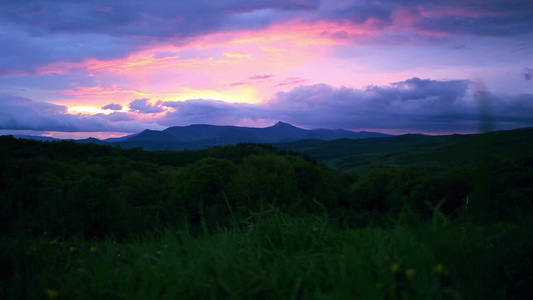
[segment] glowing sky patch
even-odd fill
[[[83,0],[73,3],[63,0],[52,3],[30,0],[14,4],[0,3],[0,39],[11,46],[0,50],[0,130],[34,130],[41,128],[45,132],[77,131],[94,132],[136,132],[141,128],[161,128],[193,122],[248,125],[272,124],[280,120],[309,128],[317,127],[357,129],[368,128],[391,132],[474,132],[476,127],[459,119],[471,114],[471,106],[435,105],[435,99],[455,103],[476,102],[466,85],[456,86],[447,82],[484,82],[491,95],[503,102],[500,111],[501,128],[532,126],[531,120],[512,110],[531,113],[533,86],[529,70],[533,67],[533,4],[529,1],[403,1],[258,1],[203,1],[196,3],[181,1],[106,1],[105,5]],[[437,109],[448,107],[442,114],[457,116],[457,124],[425,120],[426,116],[440,115],[426,108]],[[410,99],[398,100],[402,83],[416,83]],[[39,108],[45,106],[58,110],[57,115],[40,115]],[[300,115],[292,104],[305,102],[307,116]],[[430,94],[423,82],[444,86]],[[183,101],[181,109],[161,104]],[[111,104],[123,108],[119,110],[102,109]],[[142,102],[145,109],[129,109]],[[346,110],[356,115],[341,117]],[[380,117],[383,125],[373,124]],[[417,123],[406,122],[416,116]],[[373,111],[371,118],[364,111]]]
[[[72,107],[68,107],[68,113],[75,114],[79,113],[84,114],[109,114],[112,112],[111,111],[93,107],[73,106]]]

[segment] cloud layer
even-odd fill
[[[14,96],[0,94],[0,129],[17,130],[51,131],[68,132],[139,132],[147,128],[160,129],[163,127],[152,124],[137,122],[129,122],[119,119],[112,120],[102,115],[94,115],[72,114],[68,113],[66,106],[57,105],[45,102],[40,102],[25,98]],[[130,121],[134,118],[129,118]]]
[[[136,132],[143,129],[199,123],[263,126],[282,120],[301,126],[376,130],[402,132],[474,132],[478,130],[480,115],[491,114],[496,129],[531,126],[533,38],[533,3],[529,0],[438,0],[434,1],[312,0],[245,0],[151,1],[85,0],[17,1],[0,1],[0,79],[0,130],[51,130],[69,132]],[[480,103],[480,81],[488,86]]]
[[[529,0],[497,1],[456,0],[450,1],[386,1],[286,0],[254,1],[242,0],[194,1],[152,1],[134,0],[126,1],[80,0],[76,1],[62,0],[48,1],[28,0],[24,1],[1,1],[0,6],[0,39],[11,46],[0,48],[0,74],[14,74],[24,72],[36,72],[40,66],[50,62],[63,61],[79,62],[91,58],[107,60],[126,56],[150,44],[157,45],[165,41],[176,45],[187,43],[189,39],[220,32],[234,32],[267,28],[273,24],[298,23],[311,25],[327,22],[350,28],[368,28],[391,35],[393,29],[414,30],[427,35],[474,36],[505,36],[528,35],[533,31],[533,4]],[[351,34],[344,29],[329,33],[334,37],[343,39],[358,38],[366,34]]]
[[[218,100],[199,99],[183,101],[152,101],[148,99],[138,99],[129,103],[129,112],[116,112],[106,115],[102,114],[94,115],[68,114],[66,107],[17,97],[4,95],[0,97],[0,129],[67,131],[110,131],[137,132],[147,128],[161,128],[194,124],[216,124],[220,125],[233,124],[271,124],[279,120],[309,128],[343,128],[357,130],[378,130],[401,133],[412,132],[432,133],[467,132],[477,132],[484,114],[489,114],[495,129],[507,129],[533,126],[533,94],[514,95],[493,95],[476,84],[463,80],[438,81],[428,79],[413,78],[383,86],[370,86],[364,89],[357,89],[345,87],[335,87],[325,84],[307,85],[299,86],[287,92],[280,92],[274,98],[259,104],[231,103]],[[479,102],[481,92],[484,98],[484,103]],[[111,104],[105,107],[119,108]]]

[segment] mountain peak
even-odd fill
[[[214,146],[243,143],[265,143],[270,144],[309,139],[313,139],[330,140],[342,138],[362,138],[363,136],[354,132],[341,130],[308,130],[294,126],[285,122],[279,121],[275,125],[264,128],[238,127],[237,126],[197,125],[170,127],[162,131],[146,130],[139,134],[128,138],[122,141],[123,145],[134,146],[139,145],[146,149],[154,150],[157,149],[176,150],[191,149],[201,149]],[[363,134],[366,137],[373,137],[367,135]]]
[[[288,123],[280,121],[279,121],[274,125],[271,127],[278,128],[293,128],[296,127]]]

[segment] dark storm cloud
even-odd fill
[[[442,13],[431,16],[425,16],[420,18],[415,27],[419,29],[432,32],[445,33],[453,35],[503,36],[510,36],[524,34],[530,34],[533,30],[533,5],[531,1],[527,0],[505,1],[496,0],[483,1],[467,0],[453,0],[449,1],[414,1],[417,5],[422,6],[431,11],[437,12],[442,11]]]
[[[102,107],[103,110],[122,110],[122,105],[118,104],[109,104],[107,105]]]
[[[251,119],[255,120],[258,116],[262,114],[260,106],[254,104],[236,103],[229,103],[218,100],[213,100],[196,99],[184,101],[167,101],[163,102],[163,106],[171,107],[175,110],[167,112],[164,117],[158,120],[159,125],[172,126],[194,124],[229,124],[237,122],[243,119]]]
[[[388,86],[371,86],[366,89],[366,93],[374,93],[375,97],[380,99],[380,101],[400,101],[404,103],[411,101],[422,100],[430,98],[436,101],[432,101],[434,102],[442,104],[447,104],[463,97],[468,87],[469,82],[465,80],[438,81],[427,79],[421,79],[416,77],[403,81],[389,84]]]
[[[353,24],[358,25],[367,23],[377,28],[386,28],[392,26],[395,18],[400,11],[411,18],[414,23],[410,25],[419,30],[431,33],[443,33],[451,35],[507,36],[523,34],[530,34],[533,30],[533,3],[529,0],[517,0],[513,1],[493,0],[484,1],[468,0],[449,0],[426,1],[422,0],[364,1],[346,1],[324,0],[321,9],[310,19],[317,20],[326,20],[342,24]],[[334,38],[345,39],[350,37],[346,34],[340,31],[333,34]]]
[[[38,67],[49,62],[61,61],[76,62],[89,58],[94,58],[106,60],[124,57],[141,46],[171,39],[173,44],[185,43],[184,38],[221,31],[262,28],[281,18],[285,18],[294,12],[318,9],[319,1],[280,0],[270,1],[225,0],[215,1],[156,1],[148,2],[141,0],[122,1],[84,0],[73,1],[61,0],[43,1],[28,0],[24,1],[0,1],[0,41],[10,47],[0,47],[0,75],[15,75],[21,73],[34,73]]]
[[[0,14],[9,22],[28,28],[35,34],[42,34],[62,32],[95,33],[103,32],[113,35],[144,36],[166,37],[173,36],[192,36],[213,31],[224,27],[229,23],[239,26],[253,26],[255,22],[263,22],[257,19],[243,18],[239,20],[244,14],[262,10],[289,11],[305,11],[318,8],[319,0],[288,0],[253,1],[243,0],[222,0],[212,1],[208,0],[188,1],[154,1],[148,2],[141,0],[120,1],[98,0],[87,0],[69,1],[65,0],[47,1],[28,0],[23,2],[17,1],[3,1],[0,7]]]
[[[315,127],[406,129],[413,129],[419,132],[476,132],[479,125],[480,111],[478,105],[469,90],[469,82],[464,80],[438,81],[427,79],[412,78],[408,80],[391,84],[387,86],[371,86],[363,90],[342,87],[336,88],[326,85],[301,86],[286,93],[279,93],[268,105],[272,113],[278,113],[284,115],[282,119],[306,126]],[[533,126],[533,95],[529,94],[518,97],[503,95],[490,95],[493,105],[493,111],[497,129]]]
[[[150,125],[130,122],[111,122],[104,118],[97,116],[75,115],[67,113],[67,107],[44,102],[33,101],[30,99],[16,96],[0,94],[0,129],[19,130],[54,131],[69,132],[106,132],[110,131],[133,132],[138,132]]]
[[[510,36],[533,32],[533,11],[525,12],[516,13],[505,16],[488,16],[480,18],[478,17],[467,17],[451,15],[434,18],[425,18],[415,25],[416,28],[432,32],[462,35],[497,36]]]
[[[392,15],[396,5],[392,3],[386,2],[382,3],[374,1],[325,1],[322,11],[318,14],[317,19],[323,19],[340,24],[352,24],[359,25],[369,21],[373,22],[376,27],[386,27],[392,23]]]
[[[129,53],[138,44],[137,40],[110,36],[104,33],[100,34],[95,33],[87,34],[69,34],[65,33],[48,35],[40,35],[36,36],[17,27],[9,26],[4,26],[0,17],[0,39],[2,46],[0,49],[0,76],[27,74],[33,74],[37,72],[40,67],[48,63],[61,61],[66,62],[81,62],[86,59],[93,57],[101,59],[113,59],[121,57]]]
[[[335,87],[325,84],[300,86],[288,92],[280,92],[270,101],[260,104],[227,103],[222,101],[206,100],[192,100],[181,102],[163,102],[165,106],[174,107],[177,111],[168,112],[159,124],[169,126],[195,123],[226,124],[246,119],[253,120],[283,120],[296,125],[312,128],[391,129],[415,132],[478,132],[480,117],[480,108],[475,95],[469,89],[470,82],[465,80],[438,81],[427,79],[412,78],[408,80],[383,86],[371,86],[364,89],[356,89],[344,87]],[[506,129],[533,126],[533,95],[529,94],[520,96],[494,95],[487,94],[492,103],[491,111],[494,115],[495,129]]]
[[[296,18],[312,22],[326,20],[340,24],[361,24],[370,22],[377,27],[383,28],[393,24],[395,13],[401,9],[417,19],[416,28],[426,30],[462,34],[491,35],[511,35],[531,32],[533,8],[530,0],[504,1],[500,0],[478,1],[471,0],[429,1],[416,0],[406,1],[386,1],[288,0],[251,1],[247,0],[148,1],[138,0],[123,1],[103,0],[80,0],[76,1],[58,0],[49,1],[27,0],[25,1],[1,1],[0,6],[0,15],[6,24],[11,24],[24,29],[33,36],[39,36],[62,33],[76,33],[81,34],[94,33],[114,36],[163,38],[195,36],[222,30],[233,30],[265,27],[275,21]]]
[[[510,95],[492,94],[484,86],[481,90],[478,84],[464,80],[439,81],[427,79],[412,78],[407,80],[383,86],[370,86],[364,89],[357,89],[345,87],[335,87],[325,84],[299,86],[287,92],[281,92],[268,101],[258,104],[230,103],[215,100],[159,101],[153,105],[146,99],[138,99],[130,103],[131,112],[114,112],[108,115],[102,114],[93,115],[69,114],[66,107],[49,103],[33,101],[29,99],[10,95],[0,95],[0,129],[63,131],[69,132],[82,131],[106,131],[139,132],[147,128],[158,129],[171,126],[195,124],[215,124],[222,125],[240,123],[251,121],[274,121],[281,120],[300,126],[311,128],[340,128],[360,130],[394,130],[398,132],[444,133],[455,132],[478,132],[483,119],[490,116],[491,127],[498,130],[533,126],[533,94]],[[164,112],[163,114],[146,114],[152,112]]]
[[[0,47],[0,76],[34,73],[44,64],[57,61],[78,62],[91,58],[106,60],[121,58],[147,45],[169,42],[173,44],[188,43],[187,38],[217,32],[261,29],[277,22],[292,20],[304,23],[326,21],[344,25],[359,25],[364,24],[380,29],[392,28],[399,11],[406,12],[412,18],[410,26],[420,32],[432,34],[496,36],[508,36],[522,34],[530,34],[533,30],[533,8],[530,0],[500,1],[474,1],[452,0],[448,1],[396,0],[392,1],[282,0],[259,1],[239,0],[159,1],[132,0],[128,1],[108,0],[52,0],[48,1],[32,0],[19,1],[5,0],[0,2],[0,41],[9,47]],[[337,39],[352,39],[357,37],[342,30],[328,34]],[[374,36],[378,42],[388,42],[397,37],[389,32],[384,32],[389,35],[384,39]]]
[[[163,102],[162,101],[158,101],[154,104],[150,104],[149,99],[137,99],[133,101],[129,104],[129,108],[134,111],[142,114],[153,113],[159,113],[163,111],[164,110],[161,106]]]

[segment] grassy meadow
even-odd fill
[[[40,142],[2,137],[0,141],[0,187],[2,227],[0,270],[0,298],[5,299],[531,299],[529,287],[533,281],[533,259],[531,200],[532,161],[528,150],[480,166],[454,166],[437,171],[413,167],[340,172],[295,153],[261,145],[244,145],[217,147],[199,151],[155,152],[70,142]]]
[[[335,225],[325,216],[295,218],[272,209],[257,214],[247,221],[213,232],[192,232],[187,229],[156,232],[129,240],[117,241],[113,239],[89,240],[78,238],[64,239],[45,233],[33,238],[21,236],[14,241],[3,241],[8,253],[15,259],[14,270],[17,275],[9,285],[2,286],[9,298],[48,299],[525,299],[530,296],[527,287],[531,279],[531,248],[527,249],[529,236],[521,226],[532,226],[531,222],[523,224],[500,222],[485,227],[468,221],[453,223],[436,211],[433,220],[415,226],[399,223],[384,228],[369,226],[358,228],[345,228]]]

